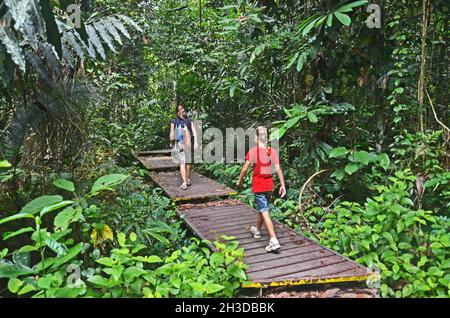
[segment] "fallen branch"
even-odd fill
[[[437,116],[435,109],[433,105],[432,101],[428,92],[428,90],[425,90],[426,93],[431,107],[432,109],[435,120],[441,125],[443,129],[449,133],[450,133],[450,128],[445,125],[445,124],[441,122]]]
[[[301,188],[299,195],[299,207],[300,213],[303,219],[303,220],[308,227],[316,237],[318,239],[320,239],[320,237],[317,233],[312,227],[309,223],[305,216],[304,217],[302,202],[302,195],[305,188],[312,180],[314,177],[326,171],[328,171],[328,169],[324,169],[315,173],[307,179],[307,180],[303,185]]]

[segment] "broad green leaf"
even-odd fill
[[[142,275],[148,273],[143,269],[135,266],[131,266],[131,267],[126,268],[123,273],[124,278],[126,283],[130,283],[136,278]]]
[[[75,190],[75,188],[74,183],[68,180],[62,179],[58,179],[54,181],[53,180],[53,185],[57,187],[58,188],[72,192],[76,191]]]
[[[285,127],[284,126],[279,129],[274,130],[270,135],[270,140],[277,139],[281,139],[287,131]]]
[[[351,18],[347,15],[343,13],[338,12],[334,12],[334,14],[339,21],[346,26],[349,26],[351,23]]]
[[[155,255],[151,255],[147,257],[146,260],[147,263],[160,263],[164,261],[159,257],[160,256]]]
[[[63,201],[63,197],[58,195],[44,195],[33,200],[24,206],[20,211],[20,213],[35,214],[39,212],[44,208],[60,202]]]
[[[2,233],[2,236],[3,240],[7,240],[13,237],[17,236],[21,234],[30,232],[34,231],[34,229],[30,227],[26,227],[13,232],[6,232]]]
[[[316,123],[318,122],[318,118],[317,117],[313,112],[308,112],[307,114],[308,120],[312,123]]]
[[[53,211],[57,210],[66,206],[74,203],[74,201],[68,200],[67,200],[48,206],[45,207],[41,210],[40,215],[42,217],[46,214]]]
[[[20,276],[25,275],[29,275],[34,274],[34,270],[28,267],[20,266],[11,263],[4,260],[0,260],[0,278],[8,278]]]
[[[38,287],[42,289],[50,289],[53,277],[51,274],[50,274],[40,278],[39,279],[37,282]]]
[[[351,162],[347,164],[344,169],[347,174],[351,175],[356,171],[357,171],[359,167],[358,164]]]
[[[98,179],[95,181],[93,187],[92,185],[91,193],[94,194],[104,190],[112,190],[112,187],[117,185],[123,182],[127,179],[128,176],[121,174],[110,174],[103,176]]]
[[[329,154],[329,158],[341,158],[345,156],[347,154],[348,150],[344,147],[336,147],[338,148],[334,148]]]
[[[88,279],[89,282],[102,287],[109,287],[110,284],[108,279],[103,277],[99,275],[94,275]]]
[[[229,94],[231,98],[233,98],[235,94],[235,91],[237,87],[236,85],[231,85],[229,89]]]
[[[302,69],[306,60],[307,60],[307,52],[302,52],[299,57],[298,60],[296,68],[297,72],[300,72]]]
[[[390,160],[387,154],[383,153],[379,155],[380,164],[385,171],[387,170],[390,164]]]
[[[67,229],[70,224],[71,223],[76,221],[80,219],[82,212],[82,208],[78,207],[74,209],[73,207],[68,207],[62,211],[57,214],[54,220],[54,224],[56,228],[60,228],[63,230]]]
[[[81,242],[76,245],[68,250],[66,254],[55,259],[52,269],[54,269],[58,268],[63,264],[69,261],[79,254],[82,250],[83,246],[83,243]]]
[[[23,284],[23,281],[17,278],[13,277],[8,280],[8,288],[10,292],[14,294],[18,292],[20,288]]]
[[[331,175],[331,177],[333,177],[337,179],[338,180],[342,180],[345,176],[345,170],[343,169],[337,169],[339,170],[335,170]]]
[[[45,239],[45,245],[51,249],[53,251],[59,256],[65,255],[67,251],[67,247],[63,244],[57,241],[53,238],[51,237],[49,237]]]
[[[54,297],[57,298],[75,298],[80,295],[84,290],[86,288],[80,287],[81,288],[69,287],[63,287],[65,288],[61,288],[55,291]]]
[[[365,165],[366,165],[369,163],[370,159],[369,153],[365,151],[356,151],[353,155],[354,158],[356,162],[359,162]]]
[[[31,218],[35,217],[31,214],[27,213],[19,213],[2,219],[0,220],[0,224],[6,223],[11,221],[26,218]]]
[[[39,250],[34,246],[28,245],[26,245],[22,247],[18,250],[16,251],[22,253],[35,251]]]
[[[294,126],[298,123],[301,118],[300,116],[295,116],[297,117],[294,117],[290,119],[285,123],[284,128],[287,130],[291,129]]]
[[[19,296],[26,294],[32,291],[36,290],[36,289],[33,285],[29,284],[25,285],[18,293]]]
[[[247,278],[244,270],[236,265],[237,264],[233,264],[228,268],[228,272],[233,276],[239,279],[246,280]]]
[[[194,282],[190,284],[193,289],[194,290],[200,292],[204,292],[205,290],[205,288],[203,284],[196,282]]]
[[[0,168],[7,168],[11,167],[11,164],[6,160],[0,160]]]
[[[211,266],[216,267],[224,263],[225,260],[223,254],[216,252],[212,254],[210,258],[210,262]]]
[[[318,22],[321,18],[322,17],[318,17],[314,19],[307,24],[305,26],[302,32],[302,36],[304,36],[310,32],[315,26],[316,28],[316,22]]]
[[[289,60],[288,64],[285,67],[286,70],[290,69],[293,64],[294,64],[298,57],[299,56],[299,52],[296,52]],[[285,111],[286,113],[286,110]]]
[[[327,22],[326,22],[328,27],[331,27],[332,26],[333,16],[332,14],[329,14],[327,18]]]
[[[362,1],[356,1],[342,6],[338,8],[335,12],[348,12],[352,11],[354,7],[360,6],[365,4],[369,1],[365,0],[360,0]]]
[[[212,284],[207,286],[206,291],[209,294],[213,294],[219,291],[224,289],[225,287],[222,285],[216,284]]]
[[[115,261],[112,259],[108,257],[102,257],[104,258],[97,259],[96,262],[103,265],[110,267],[114,265],[115,265]]]

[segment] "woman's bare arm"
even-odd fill
[[[247,159],[240,173],[239,179],[237,183],[237,187],[240,188],[242,187],[243,179],[247,172],[251,164],[252,163],[248,160]]]
[[[191,127],[194,139],[194,147],[198,147],[197,134],[196,127],[195,129],[194,121],[191,121]]]
[[[286,193],[285,183],[283,173],[280,165],[278,164],[276,164],[275,167],[278,177],[280,181],[281,186],[280,187],[279,194],[282,196],[280,197],[284,197]]]
[[[169,133],[170,146],[173,146],[174,134],[174,125],[172,122],[170,125],[170,135]]]

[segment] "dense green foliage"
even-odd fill
[[[239,284],[245,280],[242,252],[228,237],[217,243],[218,252],[212,254],[205,243],[190,237],[181,220],[176,218],[174,204],[157,188],[149,187],[145,170],[140,170],[132,152],[168,147],[168,125],[177,103],[183,103],[193,119],[202,120],[204,128],[250,127],[261,123],[273,129],[270,137],[280,140],[280,155],[288,190],[286,199],[274,198],[272,216],[301,233],[381,273],[380,293],[384,297],[450,297],[449,229],[450,191],[449,67],[448,40],[449,7],[445,0],[379,1],[281,1],[217,0],[103,1],[99,0],[65,1],[3,1],[0,8],[0,220],[0,295],[32,297],[146,297],[237,296]],[[234,187],[240,168],[239,163],[214,163],[195,167],[216,180]],[[382,28],[367,28],[367,4],[381,4]],[[81,24],[78,28],[64,11],[70,3],[81,3]],[[239,198],[254,206],[248,177]]]

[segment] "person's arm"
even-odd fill
[[[279,193],[282,198],[285,196],[286,192],[285,183],[283,173],[280,165],[278,164],[275,165],[276,172],[280,181],[281,186],[280,187]]]
[[[248,160],[247,159],[240,173],[238,183],[237,181],[237,185],[236,183],[238,189],[240,189],[242,187],[243,179],[245,176],[251,164],[252,163]]]
[[[170,132],[169,136],[170,142],[170,147],[174,146],[173,145],[174,135],[174,125],[172,122],[170,125]]]
[[[195,149],[198,148],[197,134],[195,126],[193,121],[191,121],[191,127],[194,139],[194,147]]]

